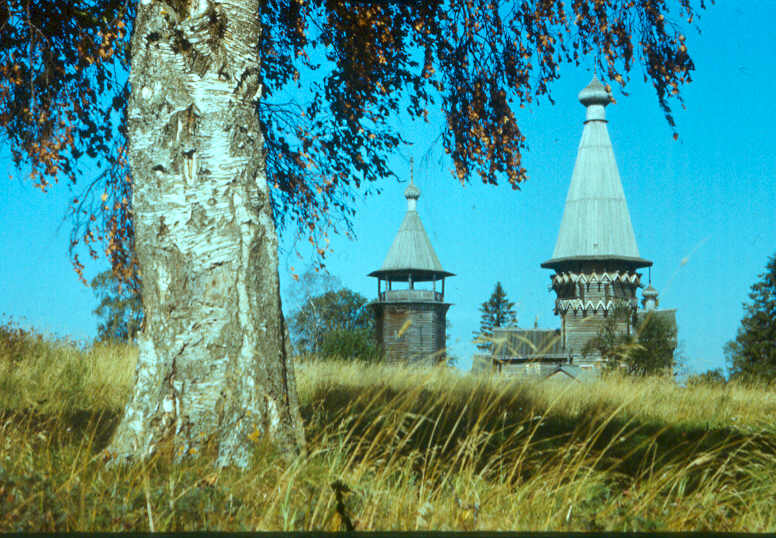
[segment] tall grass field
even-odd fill
[[[364,530],[471,530],[640,531],[663,530],[776,531],[776,392],[737,385],[679,387],[669,379],[606,378],[592,383],[511,381],[502,377],[465,375],[446,368],[414,369],[342,361],[298,360],[296,365],[299,395],[308,443],[305,454],[290,459],[262,439],[256,439],[254,466],[248,471],[215,468],[207,450],[177,465],[159,458],[122,467],[106,465],[103,453],[131,391],[137,350],[129,345],[105,345],[83,348],[6,325],[0,329],[0,531]]]

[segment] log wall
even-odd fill
[[[375,316],[376,338],[382,349],[386,360],[390,362],[401,362],[431,364],[444,360],[446,343],[445,336],[446,313],[451,304],[433,301],[404,301],[400,302],[373,302],[372,306]]]

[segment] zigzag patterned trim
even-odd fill
[[[580,298],[574,299],[560,299],[556,300],[556,310],[560,313],[566,313],[570,311],[575,312],[589,312],[596,313],[600,311],[604,312],[608,312],[614,309],[616,305],[614,301],[610,300],[606,302],[600,300],[596,303],[590,300],[583,302]],[[632,299],[629,301],[633,307],[635,301]]]
[[[594,272],[589,274],[568,272],[556,274],[552,276],[552,283],[553,287],[564,286],[572,283],[595,284],[600,283],[607,284],[616,282],[620,282],[638,286],[640,283],[640,275],[637,273],[632,273],[616,271],[614,272],[604,272],[600,274]]]

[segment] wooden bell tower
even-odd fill
[[[421,194],[411,176],[410,183],[404,194],[407,201],[407,211],[381,268],[368,274],[377,279],[377,299],[370,304],[375,316],[376,337],[387,361],[429,365],[445,360],[445,336],[446,314],[451,304],[445,302],[445,278],[455,275],[443,269],[425,231],[417,211],[417,201]]]

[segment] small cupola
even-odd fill
[[[601,121],[606,121],[604,107],[612,102],[612,97],[603,84],[594,76],[590,83],[586,87],[582,89],[578,95],[579,100],[587,109],[586,121],[596,120]]]
[[[408,205],[407,210],[410,211],[417,211],[417,201],[419,198],[421,193],[419,188],[415,185],[412,177],[411,176],[410,183],[405,190],[404,195],[407,200]]]
[[[650,283],[642,292],[642,305],[645,311],[651,311],[656,310],[659,303],[658,298],[658,292]]]

